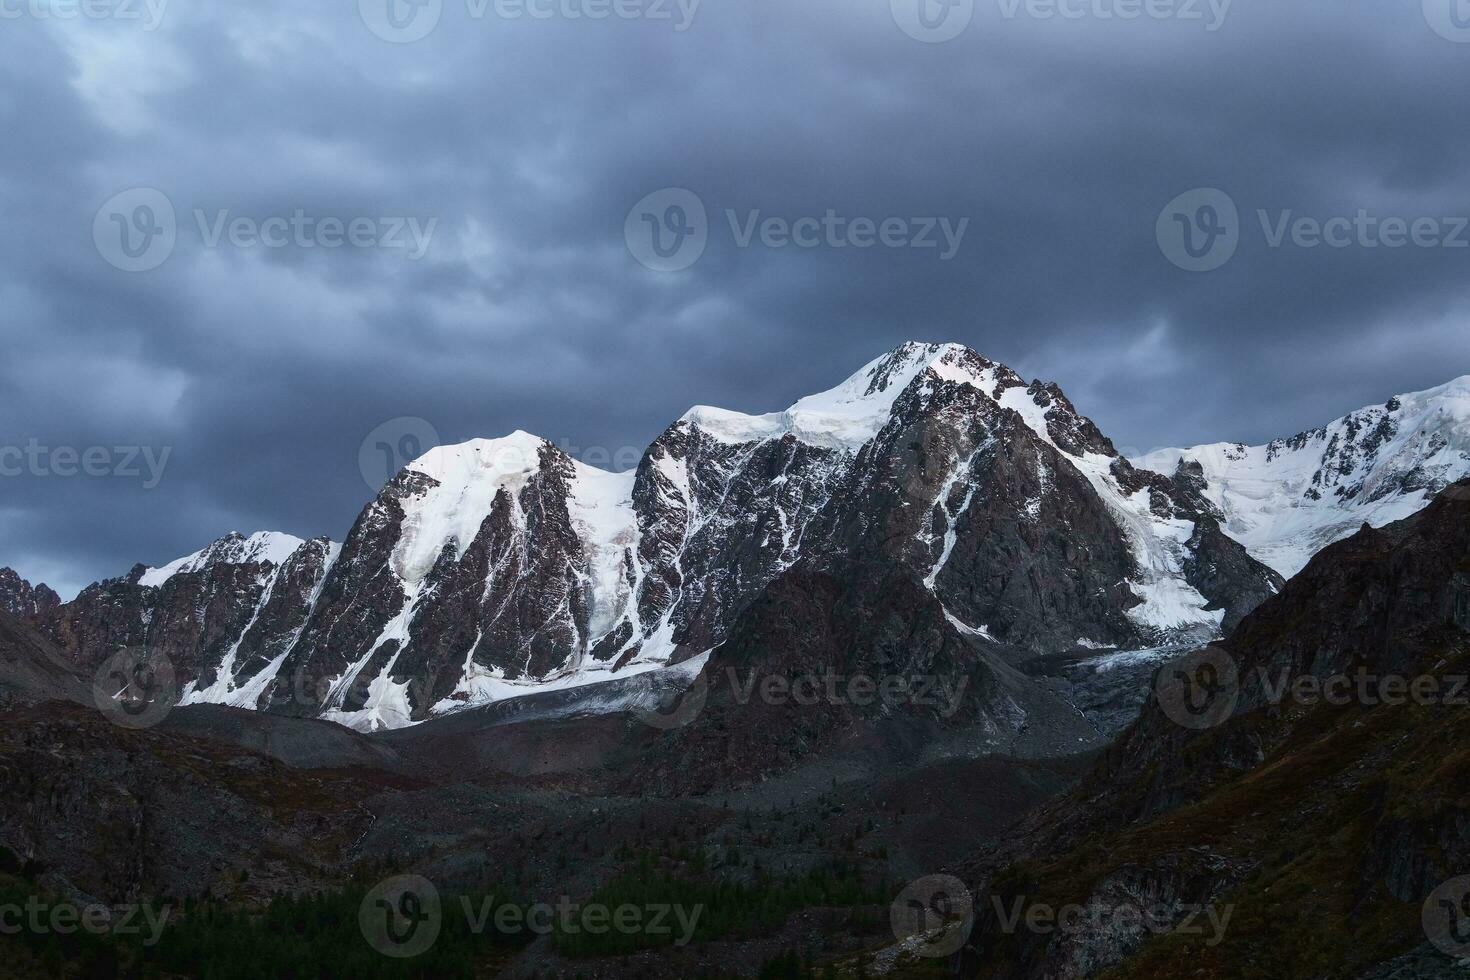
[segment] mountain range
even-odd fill
[[[400,471],[363,510],[342,544],[270,532],[227,535],[196,554],[90,586],[68,604],[11,576],[0,576],[0,603],[33,623],[79,664],[94,666],[119,647],[148,647],[173,662],[184,703],[216,703],[324,718],[364,730],[394,728],[478,705],[657,671],[711,654],[730,638],[742,614],[792,576],[827,576],[841,591],[899,576],[932,600],[949,627],[981,648],[1011,661],[1083,648],[1147,649],[1226,633],[1299,570],[1313,551],[1358,529],[1408,516],[1446,485],[1470,473],[1470,378],[1361,410],[1317,430],[1257,447],[1230,444],[1161,451],[1128,461],[1054,384],[1030,381],[960,345],[908,343],[872,361],[836,387],[760,417],[699,406],[665,429],[628,473],[603,472],[526,433],[435,448]]]

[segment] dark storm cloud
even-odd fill
[[[0,479],[0,561],[69,592],[89,580],[191,551],[230,528],[342,536],[369,492],[357,470],[362,439],[385,419],[423,416],[449,441],[525,428],[577,449],[641,447],[694,402],[765,412],[826,386],[902,339],[955,339],[1062,386],[1124,447],[1287,435],[1361,405],[1470,371],[1464,286],[1470,250],[1269,247],[1255,212],[1410,218],[1470,214],[1470,128],[1462,119],[1470,50],[1435,33],[1420,1],[1235,0],[1216,30],[1183,18],[1103,19],[1129,0],[1068,0],[1080,17],[1039,19],[1003,0],[978,0],[969,29],[947,43],[920,43],[899,30],[888,0],[703,0],[682,33],[673,20],[472,19],[464,0],[445,0],[439,27],[418,43],[389,44],[369,31],[354,5],[168,3],[157,31],[133,21],[43,18],[11,0],[0,23],[0,261],[0,445],[169,449],[163,480],[30,474]],[[293,215],[437,220],[427,253],[413,262],[400,249],[204,248],[194,210],[256,220]],[[766,217],[969,218],[959,254],[942,262],[936,249],[737,247],[724,211]],[[136,186],[162,190],[178,212],[178,246],[159,269],[131,274],[108,266],[92,243],[93,220],[104,200]],[[666,186],[692,189],[709,210],[710,246],[687,271],[657,274],[633,261],[622,234],[632,204]],[[1185,273],[1163,257],[1154,222],[1171,198],[1197,187],[1221,187],[1240,207],[1242,238],[1234,259],[1212,273]]]

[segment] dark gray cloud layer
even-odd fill
[[[232,529],[343,535],[368,494],[357,463],[363,437],[395,416],[423,416],[449,441],[523,428],[576,448],[642,446],[694,402],[765,412],[832,383],[902,339],[958,340],[1062,387],[1122,445],[1140,447],[1285,435],[1399,391],[1428,387],[1470,370],[1466,291],[1470,249],[1271,246],[1256,216],[1445,218],[1470,214],[1470,43],[1458,42],[1451,0],[1236,0],[1224,10],[1203,0],[1061,0],[1057,3],[976,0],[969,28],[944,44],[915,40],[898,27],[906,0],[708,0],[681,8],[674,0],[538,0],[554,16],[507,18],[473,0],[438,0],[438,27],[414,44],[376,37],[355,4],[167,2],[153,31],[142,0],[128,0],[109,17],[62,19],[47,3],[0,0],[0,343],[0,446],[169,448],[159,485],[141,476],[0,477],[0,561],[66,591],[139,562],[160,563]],[[822,217],[829,209],[845,217],[970,219],[957,256],[920,248],[740,247],[724,216]],[[208,247],[194,210],[260,221],[276,216],[437,219],[426,253],[415,261],[402,248]],[[1237,254],[1212,273],[1185,273],[1161,253],[1154,220],[1173,197],[1198,186],[1225,189],[1242,215]],[[623,228],[633,203],[666,186],[691,189],[709,211],[709,248],[688,270],[651,272],[629,254]],[[107,264],[93,240],[99,207],[138,186],[161,190],[177,213],[177,244],[159,268],[131,274]],[[667,13],[669,19],[565,16],[602,9]]]

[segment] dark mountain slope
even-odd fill
[[[1210,655],[1216,668],[1233,661],[1242,682],[1214,692],[1224,722],[1199,731],[1170,718],[1208,718],[1179,713],[1173,680],[1181,669],[1204,681],[1196,663],[1170,664],[1139,721],[1113,746],[1077,791],[1035,817],[1020,840],[981,855],[965,872],[977,896],[978,924],[960,960],[965,973],[989,977],[1350,977],[1425,942],[1421,908],[1434,889],[1470,869],[1470,648],[1470,482],[1452,486],[1419,515],[1377,531],[1369,529],[1327,549]],[[1169,906],[1174,931],[1157,936],[1113,925],[1070,936],[1005,929],[994,910],[1022,905]],[[1177,931],[1190,904],[1206,904],[1231,917],[1222,942]],[[1355,682],[1346,698],[1275,696],[1282,689],[1310,694],[1316,684],[1344,674]],[[1405,677],[1404,687],[1372,680],[1358,687],[1358,677]],[[1403,698],[1417,677],[1422,696]]]

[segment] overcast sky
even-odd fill
[[[0,561],[69,595],[88,581],[178,557],[235,528],[342,537],[372,492],[359,466],[364,438],[381,426],[403,446],[401,417],[423,418],[444,442],[527,429],[569,447],[628,457],[696,402],[756,412],[780,409],[906,339],[955,340],[1061,386],[1122,448],[1268,439],[1470,372],[1470,251],[1454,217],[1470,215],[1470,3],[1444,0],[1060,0],[953,0],[713,0],[393,0],[206,2],[93,0],[90,12],[41,0],[0,0],[0,454]],[[1279,224],[1286,219],[1371,218],[1334,227],[1334,248]],[[1419,222],[1417,242],[1385,248],[1377,221]],[[764,219],[820,219],[791,241]]]

